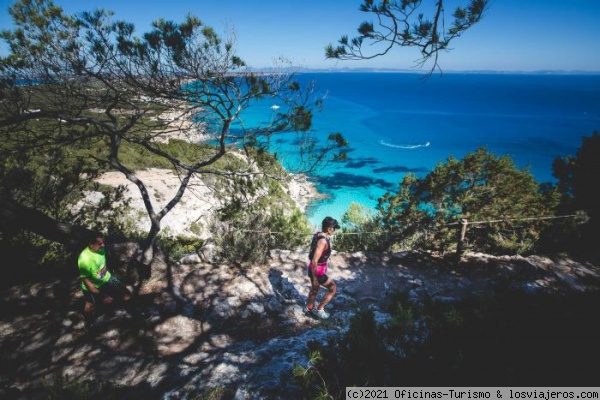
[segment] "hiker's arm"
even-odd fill
[[[327,241],[325,239],[321,239],[317,242],[317,246],[315,250],[311,264],[312,272],[312,285],[318,289],[319,285],[317,275],[317,271],[318,261],[323,253],[327,245]]]
[[[82,280],[87,287],[90,292],[94,294],[99,294],[100,292],[93,284],[89,279],[90,278],[82,278]]]

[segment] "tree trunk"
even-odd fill
[[[152,220],[151,228],[143,243],[141,247],[139,256],[138,260],[142,265],[146,266],[150,265],[153,260],[154,256],[154,245],[159,232],[160,232],[160,219],[155,217],[150,219]]]
[[[48,240],[64,244],[74,249],[82,246],[85,242],[88,236],[92,231],[84,227],[63,222],[58,221],[37,210],[22,205],[4,195],[0,195],[0,231],[7,232],[14,232],[21,229],[34,233],[43,237]]]

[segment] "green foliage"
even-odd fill
[[[195,17],[189,16],[181,23],[158,19],[147,33],[135,37],[133,24],[115,19],[110,11],[98,10],[68,15],[49,0],[21,0],[13,3],[9,10],[14,22],[12,29],[3,31],[0,35],[10,50],[8,56],[0,58],[0,99],[0,131],[7,145],[0,150],[2,178],[9,177],[14,186],[6,190],[14,200],[26,199],[31,207],[44,213],[55,212],[57,221],[71,221],[66,213],[82,193],[82,179],[90,181],[99,173],[108,170],[118,170],[136,183],[143,195],[148,187],[134,174],[136,170],[153,167],[177,170],[183,192],[192,175],[212,176],[204,182],[215,184],[217,190],[237,188],[242,192],[233,201],[232,213],[241,205],[240,197],[256,197],[258,188],[249,176],[262,173],[240,157],[228,155],[242,148],[248,159],[269,167],[270,158],[259,153],[275,133],[297,131],[308,137],[315,135],[310,130],[314,108],[321,104],[310,89],[302,90],[291,73],[253,73],[236,54],[234,42],[221,37]],[[270,121],[250,126],[241,119],[244,109],[265,98],[276,98],[283,105]],[[307,146],[312,160],[342,159],[340,154],[331,152],[346,143],[341,135],[335,133],[328,142],[299,141],[299,147]],[[177,203],[182,196],[180,191],[160,211],[147,209],[151,226],[143,243],[147,250],[151,248],[160,230],[160,221]],[[43,182],[42,174],[54,189],[41,194],[37,185],[34,192],[28,188],[29,180]],[[210,135],[212,144],[193,144],[201,139],[198,133]],[[185,141],[169,140],[173,136],[190,139]],[[179,114],[164,117],[164,110]],[[39,173],[35,167],[39,165],[48,167]],[[144,264],[151,252],[144,250]],[[219,177],[233,178],[227,184]],[[26,155],[22,161],[15,158],[22,153]],[[60,163],[54,162],[55,153],[59,155]]]
[[[161,235],[157,238],[157,244],[168,254],[174,259],[177,259],[184,255],[193,253],[204,244],[204,240],[196,237],[179,236],[173,237],[167,234],[163,231]]]
[[[349,207],[342,217],[342,222],[346,225],[353,227],[357,227],[365,224],[372,219],[373,213],[367,208],[361,204],[353,202],[352,201]]]
[[[385,233],[374,219],[374,213],[361,204],[352,202],[347,210],[342,217],[342,229],[335,235],[335,247],[340,251],[352,252],[361,251],[373,251],[382,250],[381,244],[383,243],[382,237]]]
[[[234,214],[229,214],[225,221],[215,221],[211,228],[218,246],[221,250],[221,258],[225,261],[240,265],[264,262],[269,255],[269,251],[273,249],[290,249],[306,244],[310,233],[309,225],[305,216],[297,209],[290,212],[279,207],[275,204],[271,204],[269,211],[265,213],[266,208],[256,207],[240,209]]]
[[[565,222],[552,232],[553,237],[548,238],[550,249],[566,249],[580,254],[584,253],[597,252],[596,240],[600,232],[600,195],[597,189],[600,180],[598,172],[600,168],[600,134],[595,132],[589,137],[583,137],[582,143],[575,156],[560,157],[555,159],[553,165],[553,176],[558,179],[558,187],[562,196],[560,208],[561,213],[570,214],[579,213],[582,218]]]
[[[296,380],[303,389],[304,398],[308,399],[325,394],[334,398],[343,398],[345,386],[384,386],[385,382],[389,382],[391,355],[386,348],[385,331],[383,327],[376,325],[373,310],[361,310],[351,318],[349,330],[343,335],[342,339],[336,342],[324,343],[311,342],[308,344],[309,350],[309,367],[295,366],[294,373]]]
[[[82,192],[89,183],[88,179],[97,176],[98,168],[94,162],[78,155],[77,148],[71,149],[62,146],[32,147],[18,147],[14,140],[9,137],[0,142],[0,193],[11,197],[23,205],[40,209],[49,215],[56,218],[64,217],[68,214],[66,205],[71,204],[82,197]],[[20,141],[35,140],[36,132],[23,132],[16,140]]]
[[[297,367],[299,376],[304,378],[305,397],[310,398],[311,391],[322,390],[335,395],[348,386],[501,386],[534,383],[541,386],[553,384],[580,385],[596,380],[593,364],[599,355],[595,340],[600,331],[593,317],[599,310],[598,293],[593,293],[567,298],[560,296],[533,297],[509,290],[500,290],[496,293],[484,296],[475,295],[456,302],[449,303],[427,300],[417,307],[410,304],[405,293],[395,297],[394,304],[390,310],[391,320],[384,325],[376,325],[372,311],[361,311],[352,318],[349,330],[338,343],[309,344],[309,351],[319,350],[318,362],[310,363],[308,367]],[[582,365],[581,359],[589,361]]]
[[[455,250],[460,226],[457,222],[464,218],[476,225],[470,225],[466,237],[466,247],[494,254],[521,254],[533,249],[541,233],[548,223],[539,217],[553,216],[558,200],[556,190],[544,191],[528,170],[518,170],[508,156],[496,156],[480,147],[476,152],[468,154],[460,161],[450,156],[444,164],[438,164],[425,178],[419,179],[412,174],[405,175],[396,194],[388,193],[379,200],[377,222],[389,231],[386,246],[392,250],[409,246],[438,251],[444,253]]]
[[[234,389],[221,387],[217,387],[213,388],[206,389],[204,394],[198,397],[194,397],[193,400],[223,400],[232,398],[236,395]]]
[[[143,235],[136,227],[136,217],[130,204],[130,200],[125,197],[125,186],[119,186],[115,188],[111,187],[102,187],[98,185],[90,185],[90,189],[94,190],[99,192],[101,196],[97,202],[87,202],[79,203],[75,206],[71,206],[72,212],[72,217],[71,221],[95,231],[104,232],[105,234],[125,236],[126,237],[139,238]]]
[[[115,189],[100,188],[92,182],[98,176],[102,169],[97,162],[85,154],[85,146],[64,146],[56,144],[35,144],[41,129],[36,123],[24,130],[11,132],[0,143],[0,195],[10,198],[22,205],[37,210],[58,221],[66,221],[102,231],[110,231],[116,234],[129,231],[125,221],[120,220],[122,215],[127,212],[127,203],[118,209],[113,206],[122,200],[122,190]],[[14,249],[18,248],[21,255],[26,254],[35,258],[28,261],[32,264],[47,265],[69,265],[67,261],[69,249],[22,230],[16,223],[0,221],[0,226],[2,246]],[[92,190],[103,190],[105,195],[98,203],[91,203],[85,200],[86,193]],[[19,143],[30,143],[24,147]]]
[[[273,216],[270,220],[269,226],[272,231],[279,232],[281,233],[275,237],[271,248],[284,249],[292,249],[305,246],[307,242],[307,237],[309,237],[311,232],[310,227],[305,215],[299,209],[295,209],[290,213],[284,213],[283,210],[276,210]]]
[[[65,400],[69,399],[82,400],[89,400],[102,399],[109,400],[114,398],[111,392],[111,387],[107,384],[96,380],[92,381],[88,380],[73,380],[67,375],[60,373],[56,373],[51,380],[44,380],[43,385],[46,392],[46,399],[51,400]]]
[[[219,194],[222,200],[222,205],[218,211],[218,218],[209,222],[209,228],[221,251],[222,259],[240,265],[248,263],[265,261],[271,249],[290,249],[306,245],[310,234],[309,222],[290,197],[283,189],[282,182],[260,175],[251,176],[240,176],[221,181]],[[258,153],[258,157],[261,161],[263,170],[270,176],[278,176],[283,177],[287,175],[279,163],[270,155]]]
[[[299,161],[297,166],[287,164],[289,169],[294,172],[301,172],[305,173],[314,171],[317,167],[321,167],[330,163],[337,162],[344,162],[347,158],[346,149],[349,145],[341,133],[338,132],[330,133],[325,141],[314,135],[309,131],[299,131],[297,142],[301,144],[299,154]]]
[[[168,159],[146,149],[129,143],[124,143],[121,148],[121,157],[127,167],[133,170],[141,170],[150,168],[169,169],[174,169],[173,163]],[[171,139],[166,143],[162,143],[155,145],[160,149],[187,164],[192,164],[195,160],[209,157],[216,153],[215,147],[207,144],[197,144],[175,139]],[[215,168],[218,170],[224,170],[224,166],[229,162],[239,162],[239,159],[226,155],[225,160],[221,159],[216,162]]]
[[[193,233],[197,235],[199,235],[202,231],[202,225],[197,222],[192,222],[194,223],[190,224],[189,230]]]
[[[338,40],[338,45],[329,44],[325,50],[326,57],[347,60],[355,60],[368,59],[385,55],[394,47],[416,47],[420,52],[422,57],[420,61],[421,65],[431,58],[434,63],[431,70],[436,69],[439,53],[448,50],[451,42],[481,20],[489,5],[489,0],[473,0],[465,1],[465,6],[457,6],[451,15],[446,15],[446,11],[442,2],[435,2],[434,8],[427,10],[430,14],[421,11],[422,1],[406,0],[398,2],[365,0],[360,7],[361,11],[372,14],[373,19],[377,21],[377,25],[369,21],[362,22],[357,29],[359,36],[350,39],[346,34]]]
[[[384,386],[388,376],[388,355],[383,338],[384,332],[376,325],[374,318],[373,310],[368,310],[357,313],[351,320],[350,327],[339,346],[339,354],[341,367],[345,378],[351,382],[355,382],[358,386]]]
[[[310,350],[308,367],[306,367],[297,364],[293,368],[292,372],[295,382],[302,387],[304,394],[300,399],[313,400],[311,399],[328,400],[336,398],[330,394],[328,386],[325,380],[319,371],[324,368],[324,358],[320,349]]]
[[[401,337],[404,335],[409,335],[413,333],[414,324],[415,318],[412,308],[409,308],[401,303],[399,302],[393,306],[392,311],[392,318],[388,324],[388,328],[387,333],[393,337]]]

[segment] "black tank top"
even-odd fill
[[[330,239],[326,236],[321,233],[322,232],[318,232],[314,234],[311,243],[309,253],[309,261],[312,261],[317,245],[318,241],[323,238],[327,241],[327,250],[324,251],[318,261],[318,264],[322,264],[323,262],[327,261],[331,254],[331,250]]]

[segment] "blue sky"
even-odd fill
[[[237,39],[238,54],[251,66],[258,68],[273,66],[273,60],[283,57],[292,61],[295,66],[310,68],[345,68],[366,67],[411,69],[419,55],[416,49],[397,49],[391,54],[374,60],[357,62],[329,60],[324,59],[324,46],[336,42],[342,34],[354,35],[359,24],[370,16],[357,10],[361,0],[167,0],[55,0],[68,13],[99,8],[116,11],[114,17],[135,23],[138,35],[148,29],[151,21],[159,18],[180,21],[190,12],[221,33],[234,29]],[[600,0],[491,0],[491,7],[482,21],[453,43],[453,51],[441,55],[440,64],[445,71],[458,70],[489,70],[512,71],[563,70],[600,71]],[[7,10],[12,1],[0,0],[0,27],[9,29],[12,23]],[[457,4],[465,5],[466,0],[446,0],[446,9],[453,10]],[[0,44],[0,52],[5,53],[7,48]],[[432,4],[434,0],[424,0]]]

